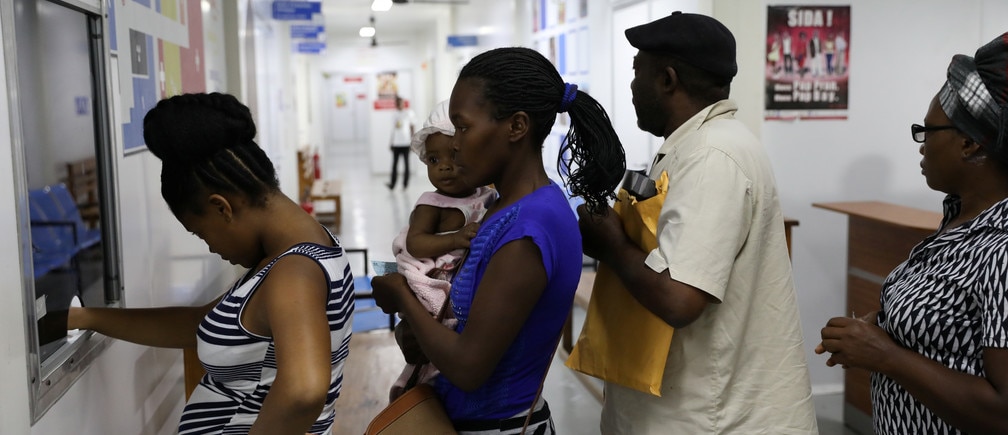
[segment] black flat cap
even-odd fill
[[[625,36],[632,46],[642,51],[666,54],[722,78],[731,79],[737,74],[736,51],[735,39],[729,29],[720,22],[708,16],[677,11],[666,17],[641,25],[630,28],[625,31]]]

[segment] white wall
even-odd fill
[[[10,277],[0,294],[0,331],[4,331],[0,338],[0,383],[5,391],[0,397],[0,432],[14,434],[26,433],[30,430],[29,391],[26,344],[25,339],[24,297],[21,264],[19,260],[21,245],[12,241],[18,240],[18,223],[15,213],[0,213],[0,238],[8,242],[0,244],[0,276]],[[13,151],[11,141],[11,129],[7,86],[0,86],[0,154],[0,174],[6,174],[0,177],[0,204],[4,204],[9,211],[19,195],[15,194],[12,159]],[[0,44],[0,64],[7,65],[13,61],[5,50],[6,44]],[[6,70],[0,67],[0,83],[6,83]],[[0,21],[0,35],[5,30]],[[21,199],[25,201],[24,194],[20,194]]]
[[[253,20],[254,63],[255,87],[257,105],[253,111],[257,128],[257,143],[264,149],[278,171],[281,190],[292,198],[297,198],[296,150],[302,137],[298,134],[299,114],[297,110],[297,80],[296,73],[300,57],[291,51],[290,21],[272,20],[272,0],[252,0],[249,12]]]
[[[207,92],[229,92],[227,42],[225,18],[226,13],[225,7],[234,9],[234,5],[225,5],[223,0],[208,0],[204,2],[211,8],[203,14],[204,52],[204,69],[206,76]]]
[[[785,214],[800,221],[793,234],[793,264],[808,358],[815,392],[842,389],[842,370],[824,367],[825,357],[810,352],[819,341],[819,331],[829,318],[845,314],[847,217],[810,206],[815,202],[878,200],[940,212],[942,194],[929,190],[920,174],[918,145],[909,138],[909,124],[922,122],[929,103],[945,79],[945,71],[953,53],[973,54],[979,46],[1008,30],[1008,3],[995,0],[973,0],[956,2],[904,0],[851,0],[849,120],[841,121],[768,121],[762,124],[762,139],[774,166]],[[714,14],[732,30],[739,44],[739,75],[733,83],[733,97],[740,102],[740,116],[757,120],[761,119],[763,51],[768,1],[714,0]],[[834,1],[808,0],[802,4],[837,5]]]
[[[30,419],[29,404],[27,340],[24,329],[21,247],[15,241],[19,238],[17,215],[3,212],[0,216],[0,240],[11,241],[0,245],[0,275],[9,277],[0,297],[0,369],[0,385],[4,385],[4,394],[0,398],[0,433],[7,434],[171,434],[175,433],[183,402],[181,351],[150,348],[116,341],[98,356],[73,385],[33,427]],[[116,122],[114,151],[119,181],[117,187],[120,215],[124,294],[123,303],[130,307],[202,304],[221,292],[235,275],[236,270],[208,252],[204,244],[184,231],[161,200],[159,189],[160,163],[148,151],[123,156],[119,127]],[[11,139],[0,141],[0,168],[0,202],[6,211],[25,196],[15,189]],[[8,86],[0,86],[0,137],[11,138]],[[61,134],[73,127],[53,124],[48,127]],[[12,64],[11,53],[4,53],[2,44],[0,54],[4,64]],[[217,25],[205,31],[219,38],[223,37]],[[6,74],[0,70],[0,83],[6,83]],[[123,120],[122,113],[114,113],[119,123]],[[120,14],[118,24],[125,25],[125,18]],[[128,102],[117,102],[120,108],[129,106]],[[112,64],[113,81],[118,69]],[[120,37],[119,44],[129,44]],[[66,29],[53,28],[52,33]]]

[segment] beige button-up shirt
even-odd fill
[[[662,398],[606,383],[602,422],[602,434],[817,434],[816,423],[781,209],[770,163],[758,139],[733,117],[738,107],[730,100],[723,100],[702,110],[672,133],[663,144],[649,173],[656,180],[664,170],[669,174],[669,188],[658,223],[658,247],[646,257],[647,267],[710,294],[721,303],[709,304],[701,316],[691,324],[674,332],[663,378]]]

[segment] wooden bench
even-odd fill
[[[185,398],[187,402],[192,393],[199,383],[206,372],[199,359],[196,347],[185,347],[183,350],[184,385]]]
[[[65,163],[65,176],[64,181],[71,196],[76,203],[82,219],[86,222],[89,228],[95,228],[100,218],[98,195],[98,177],[96,159],[92,157],[71,161]]]

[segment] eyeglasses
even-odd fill
[[[957,127],[953,125],[935,126],[931,126],[927,127],[917,124],[911,124],[911,131],[913,140],[918,143],[923,143],[925,140],[927,132],[944,130],[951,129],[957,129]]]

